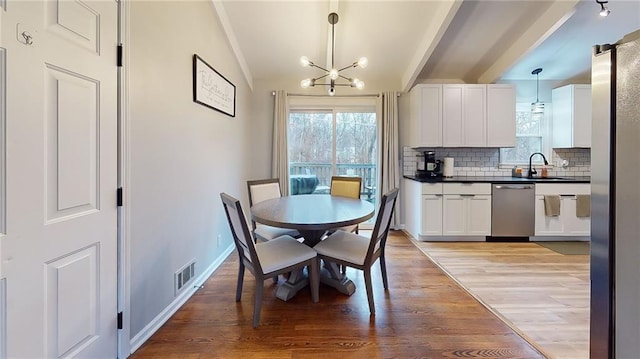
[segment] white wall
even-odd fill
[[[211,1],[132,1],[130,9],[130,42],[126,49],[130,57],[130,115],[129,119],[130,155],[129,185],[125,189],[128,195],[125,207],[129,214],[129,228],[131,288],[130,337],[134,337],[174,301],[174,272],[190,260],[196,259],[196,278],[233,243],[219,195],[223,191],[246,201],[246,180],[249,155],[253,149],[249,142],[248,129],[251,124],[251,94],[217,19]],[[192,57],[195,52],[236,86],[236,118],[231,117],[203,106],[192,101]],[[217,235],[222,234],[222,246],[217,246]]]

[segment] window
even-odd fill
[[[540,152],[544,154],[548,161],[551,161],[551,148],[550,144],[551,140],[549,129],[550,125],[549,114],[551,113],[550,104],[545,104],[545,112],[541,115],[532,115],[531,110],[531,104],[527,103],[518,103],[516,106],[516,143],[514,148],[500,148],[500,163],[504,165],[527,164],[528,166],[530,155],[536,152]],[[536,156],[532,159],[534,164],[542,164],[543,160],[541,156]]]
[[[332,175],[358,176],[362,178],[361,198],[370,201],[376,206],[377,179],[378,175],[377,119],[375,107],[355,108],[346,107],[329,109],[290,109],[287,135],[290,184],[290,194],[325,194],[329,192],[330,181]]]

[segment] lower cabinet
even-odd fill
[[[491,195],[481,194],[455,194],[451,195],[445,194],[443,197],[443,229],[442,234],[446,236],[483,236],[490,235],[491,231]]]
[[[421,228],[420,235],[425,236],[441,236],[443,232],[443,194],[422,194],[421,213]]]
[[[590,194],[590,184],[536,184],[536,191],[535,220],[535,236],[590,236],[590,217],[578,217],[576,214],[577,195]],[[560,214],[557,216],[547,216],[545,213],[544,195],[556,195],[560,196]]]

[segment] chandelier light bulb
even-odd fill
[[[360,90],[364,89],[365,85],[365,83],[363,81],[359,80],[356,83],[356,88]]]
[[[334,87],[330,87],[328,91],[329,96],[334,96],[335,94],[335,89]]]
[[[305,79],[300,82],[302,88],[307,88],[311,87],[312,81],[311,79]]]
[[[359,67],[364,68],[366,68],[368,65],[368,59],[365,57],[361,57],[358,61],[357,63]]]
[[[329,76],[332,80],[336,80],[339,76],[339,73],[337,69],[331,69],[329,72]]]
[[[601,17],[605,17],[609,15],[610,14],[610,10],[607,8],[603,6],[603,9],[599,12],[601,13],[599,13]]]
[[[303,67],[305,67],[309,66],[311,62],[306,56],[302,56],[300,59],[300,62]]]

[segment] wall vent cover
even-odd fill
[[[186,284],[190,283],[193,279],[195,274],[195,260],[191,260],[190,262],[181,267],[178,271],[174,273],[175,295],[176,297],[184,289]]]

